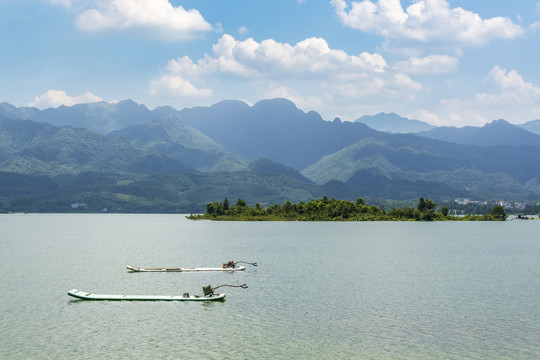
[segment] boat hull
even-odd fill
[[[125,267],[132,272],[188,272],[211,271],[241,271],[245,270],[245,266],[238,266],[234,268],[219,268],[221,267],[213,268],[197,268],[193,267],[179,268],[141,268],[128,265]]]
[[[200,296],[192,295],[187,297],[181,296],[157,295],[115,295],[95,294],[82,291],[75,289],[68,291],[68,295],[83,300],[96,300],[119,301],[224,301],[226,296],[225,293],[206,296]]]

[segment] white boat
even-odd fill
[[[218,294],[213,294],[213,293],[203,296],[186,294],[177,296],[161,295],[115,295],[95,294],[74,289],[68,292],[68,295],[83,300],[98,300],[133,301],[225,301],[226,293]]]
[[[181,268],[177,267],[171,268],[141,268],[128,265],[125,267],[132,272],[187,272],[210,271],[240,271],[245,270],[245,266],[225,267],[207,268],[187,267]]]

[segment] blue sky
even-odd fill
[[[0,0],[0,100],[19,106],[54,107],[85,102],[131,99],[152,108],[165,104],[177,108],[210,105],[225,99],[238,99],[252,104],[265,98],[286,97],[305,111],[316,110],[328,121],[336,117],[348,120],[381,112],[393,112],[437,125],[478,126],[499,118],[518,123],[540,119],[540,2],[536,0],[511,1],[505,0],[271,0]]]

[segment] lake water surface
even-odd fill
[[[0,216],[0,359],[126,359],[463,359],[540,359],[540,221],[418,223],[414,222],[230,222],[189,221],[180,215],[111,215],[18,214]],[[180,295],[184,292],[201,295],[203,285],[237,284],[248,283],[248,290],[225,288],[227,301],[214,303],[176,302],[89,302],[67,297],[67,291],[73,288],[95,293]],[[255,261],[260,265],[235,273],[129,273],[124,266],[162,267],[217,266],[229,260]]]

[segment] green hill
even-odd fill
[[[364,196],[392,199],[409,199],[424,196],[439,200],[460,197],[536,199],[540,196],[535,186],[538,182],[539,164],[533,160],[539,148],[526,146],[518,147],[507,146],[487,147],[466,146],[423,139],[412,135],[390,136],[366,138],[335,153],[324,157],[300,173],[321,185],[335,179],[346,183],[351,190]]]
[[[266,205],[288,201],[306,201],[322,196],[322,188],[313,184],[300,181],[282,174],[266,175],[250,172],[204,173],[189,174],[159,175],[84,173],[73,175],[61,175],[53,177],[46,177],[0,172],[0,183],[14,185],[5,187],[5,191],[0,191],[0,209],[12,211],[39,212],[105,212],[192,213],[203,213],[207,203],[227,197],[232,201],[241,198],[252,204],[258,203]]]
[[[101,172],[124,172],[148,174],[164,174],[189,172],[193,171],[190,167],[150,150],[135,147],[125,140],[112,138],[83,129],[76,129],[68,126],[62,127],[55,127],[49,124],[18,120],[0,119],[0,171],[37,175],[55,176],[61,174],[75,174],[92,171]]]
[[[173,159],[177,160],[199,171],[237,171],[246,168],[246,164],[237,156],[231,153],[208,137],[192,127],[184,123],[181,119],[174,115],[170,115],[162,119],[139,125],[130,126],[110,133],[109,137],[120,137],[129,140],[133,145],[151,149]]]

